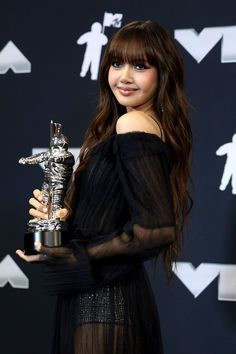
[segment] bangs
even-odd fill
[[[123,63],[126,62],[132,65],[134,65],[138,63],[147,62],[151,65],[155,65],[156,63],[155,56],[151,44],[146,35],[141,31],[133,31],[129,33],[121,33],[111,41],[111,45],[109,49],[108,56],[109,63],[112,64],[113,61],[118,61]]]

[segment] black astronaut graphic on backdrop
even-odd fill
[[[51,121],[51,137],[49,150],[27,157],[22,157],[19,161],[20,164],[35,164],[44,163],[44,180],[42,186],[43,202],[48,208],[48,219],[46,220],[39,219],[28,222],[27,228],[27,232],[25,236],[25,254],[34,254],[37,252],[34,247],[34,242],[38,241],[47,246],[52,247],[59,247],[66,243],[67,239],[67,230],[66,223],[58,218],[56,212],[63,207],[63,203],[68,183],[72,175],[74,162],[74,157],[71,152],[68,151],[68,140],[62,133],[62,128],[61,124]]]

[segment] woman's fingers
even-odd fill
[[[47,258],[47,256],[42,254],[33,255],[27,256],[29,255],[25,255],[25,254],[22,250],[18,249],[17,251],[16,249],[16,254],[25,261],[29,263],[34,262],[41,262],[46,260]]]
[[[46,207],[45,210],[43,207],[42,211],[39,209],[30,208],[29,210],[29,214],[35,218],[35,219],[39,219],[38,218],[47,220],[48,219],[48,215]],[[67,209],[65,208],[61,209],[59,209],[56,214],[57,214],[57,216],[61,221],[65,221],[68,217],[69,213]],[[29,203],[32,205],[34,204]]]
[[[34,223],[39,220],[36,218],[32,218],[34,219],[31,219],[27,222],[30,223]]]
[[[42,245],[43,244],[39,242],[35,242],[35,249],[41,254],[46,256],[48,260],[57,259],[66,259],[68,263],[71,261],[75,260],[72,249],[67,247],[49,247]]]
[[[41,191],[39,189],[35,189],[33,192],[34,197],[38,200],[41,201],[43,200],[43,196]]]
[[[40,218],[41,219],[47,220],[48,218],[48,214],[40,211],[36,209],[32,208],[29,209],[29,214],[35,218],[36,219]]]
[[[45,213],[47,213],[47,209],[48,210],[46,206],[41,203],[36,199],[34,198],[30,198],[29,200],[29,204],[33,206],[36,209]]]
[[[64,257],[64,248],[60,247],[51,247],[43,246],[41,242],[35,242],[35,248],[39,253],[48,257],[56,258],[59,257]]]
[[[42,203],[43,199],[43,197],[42,193],[39,189],[35,189],[33,192],[33,197],[29,199],[29,204],[34,208],[30,208],[29,210],[29,214],[35,219],[42,219],[47,220],[48,218],[48,208]],[[65,221],[68,218],[69,214],[68,210],[66,208],[62,208],[57,211],[57,216],[61,221]]]
[[[69,264],[75,263],[76,259],[73,253],[72,249],[65,247],[50,247],[44,246],[39,242],[35,242],[34,247],[35,245],[35,250],[39,252],[39,254],[33,255],[25,255],[25,253],[21,250],[20,249],[16,250],[16,254],[25,261],[29,263],[38,262],[42,262],[46,261],[49,265],[50,263],[57,264],[61,264],[61,262],[65,262]]]
[[[61,208],[63,209],[59,209],[56,214],[57,214],[57,217],[61,219],[59,220],[65,221],[68,217],[69,213],[67,209],[65,208]]]
[[[29,214],[32,216],[36,219],[40,218],[41,219],[48,219],[48,208],[44,205],[42,203],[43,197],[42,193],[39,189],[35,189],[33,192],[33,197],[29,199],[29,204],[34,207],[29,209]]]

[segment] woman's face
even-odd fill
[[[136,110],[144,111],[145,112],[151,109],[152,107],[153,100],[157,91],[157,85],[158,75],[156,67],[152,66],[146,62],[134,65],[127,63],[121,63],[115,60],[110,67],[108,75],[108,81],[111,89],[118,102],[123,106],[125,106],[127,111]]]

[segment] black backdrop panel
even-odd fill
[[[194,141],[192,169],[194,206],[186,233],[179,272],[170,285],[166,287],[161,263],[157,274],[149,273],[159,308],[166,354],[235,354],[236,308],[236,266],[236,197],[231,188],[236,172],[236,148],[231,139],[235,133],[236,93],[235,89],[236,75],[236,1],[193,1],[161,1],[147,0],[144,5],[136,1],[120,1],[116,4],[105,0],[97,2],[59,1],[28,1],[11,1],[1,4],[0,19],[0,80],[1,172],[0,179],[1,197],[0,278],[0,354],[49,354],[52,335],[54,300],[43,293],[40,266],[24,264],[15,254],[15,249],[22,246],[23,236],[28,218],[28,200],[33,189],[41,186],[42,172],[39,166],[24,167],[17,164],[19,157],[32,154],[32,149],[48,147],[49,141],[49,123],[51,119],[63,123],[64,132],[70,139],[70,146],[78,150],[92,117],[97,100],[98,85],[96,79],[92,80],[90,70],[83,78],[80,74],[87,44],[77,44],[78,39],[90,30],[95,21],[103,25],[104,13],[120,15],[106,20],[112,24],[114,19],[118,19],[118,25],[137,19],[153,19],[168,29],[172,36],[176,36],[176,42],[185,62],[187,95],[190,103]],[[216,42],[199,64],[192,55],[193,51],[199,56],[211,45],[212,36],[216,36]],[[222,174],[226,179],[227,167],[231,178],[223,191],[219,190]],[[196,31],[186,48],[180,42],[187,36],[189,28]],[[109,39],[117,29],[111,25],[104,28],[104,35]],[[220,58],[228,56],[232,62],[222,62]],[[225,153],[220,156],[215,153],[220,148]],[[177,30],[184,30],[180,41]],[[94,57],[98,56],[99,49],[94,47]],[[204,27],[207,34],[203,35]],[[219,36],[219,26],[222,32]]]

